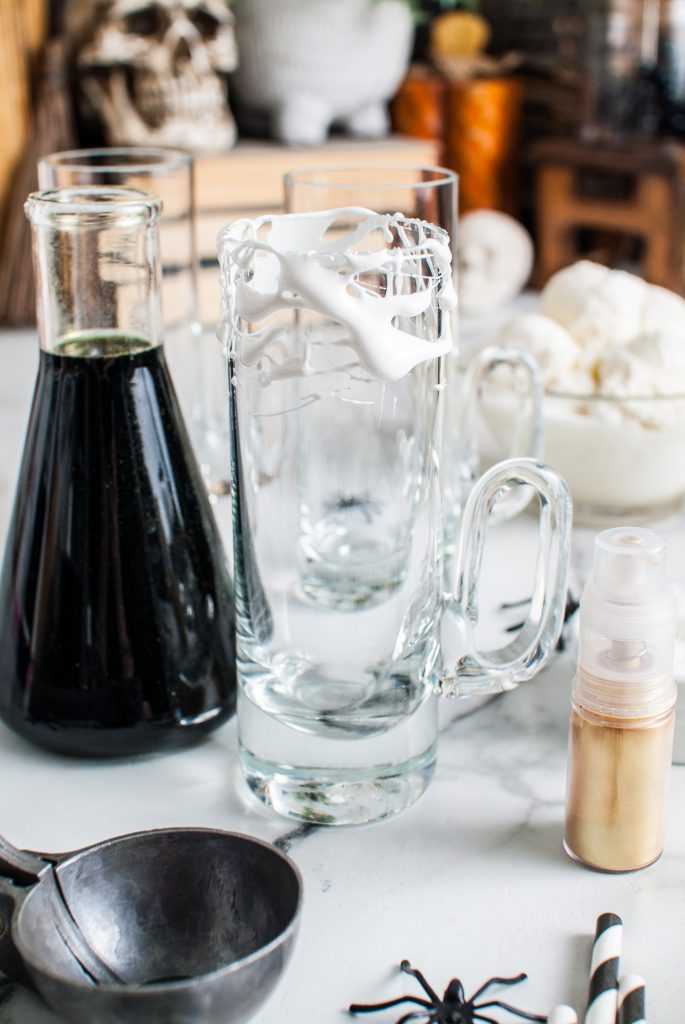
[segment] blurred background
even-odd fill
[[[650,281],[682,292],[684,138],[685,134],[685,0],[319,0],[75,0],[0,0],[0,121],[4,138],[0,156],[0,322],[10,326],[33,322],[29,242],[22,211],[24,197],[36,184],[36,160],[43,154],[82,146],[155,145],[187,148],[196,155],[195,192],[202,320],[210,324],[216,315],[214,241],[218,228],[233,217],[281,208],[283,171],[305,165],[390,163],[441,164],[460,172],[460,213],[478,209],[504,211],[534,235],[536,258],[532,282],[540,287],[556,270],[585,255],[605,264],[633,269]]]

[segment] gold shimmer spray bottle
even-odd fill
[[[662,853],[667,779],[671,761],[676,693],[673,668],[676,622],[676,608],[673,593],[665,578],[665,541],[654,531],[642,528],[617,528],[601,532],[595,539],[593,573],[581,596],[578,665],[572,692],[564,849],[574,858],[598,870],[617,872],[639,869],[657,860]]]

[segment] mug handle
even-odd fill
[[[566,601],[572,518],[572,501],[567,485],[551,467],[532,459],[511,459],[495,465],[474,485],[464,510],[457,561],[457,586],[454,595],[446,595],[446,604],[455,614],[443,616],[444,628],[456,627],[455,620],[461,620],[457,629],[462,650],[440,683],[440,692],[445,696],[460,697],[483,693],[504,692],[533,677],[547,662],[557,643],[563,624]],[[490,512],[503,492],[513,485],[525,485],[533,488],[539,497],[539,543],[533,590],[527,619],[512,641],[500,649],[481,652],[475,650],[472,639],[479,612],[479,583],[486,532]],[[449,651],[449,642],[442,649]]]
[[[503,366],[509,367],[512,371],[515,394],[519,401],[519,409],[513,420],[514,425],[509,452],[509,458],[527,457],[541,460],[543,449],[543,387],[537,363],[527,354],[513,347],[488,346],[475,355],[470,361],[464,373],[456,433],[461,450],[467,454],[465,462],[472,478],[467,483],[466,498],[479,475],[478,442],[477,436],[478,422],[477,416],[486,379],[493,371]],[[514,518],[527,506],[532,496],[529,488],[519,488],[498,504],[491,517],[493,523]]]

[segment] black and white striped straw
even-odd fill
[[[618,990],[618,1005],[617,1024],[646,1024],[646,1010],[645,987],[644,981],[640,976],[632,974],[620,978]]]
[[[547,1019],[547,1024],[578,1024],[578,1019],[574,1010],[569,1006],[563,1004],[554,1008],[550,1013]]]
[[[585,1018],[585,1024],[616,1024],[618,1001],[618,983],[623,924],[620,917],[612,913],[603,913],[597,920],[596,932],[592,952],[588,1005]]]

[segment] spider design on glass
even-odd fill
[[[494,984],[511,986],[520,983],[528,977],[524,972],[512,978],[493,977],[486,982],[467,1000],[461,980],[451,979],[441,999],[428,983],[420,971],[412,967],[408,960],[402,960],[399,969],[417,979],[429,999],[412,996],[405,996],[378,1004],[353,1004],[348,1008],[351,1014],[369,1013],[405,1004],[412,1004],[421,1008],[411,1011],[400,1018],[395,1024],[406,1024],[410,1021],[422,1021],[426,1024],[472,1024],[477,1021],[498,1024],[495,1019],[482,1013],[484,1009],[499,1008],[528,1021],[546,1022],[548,1017],[528,1013],[499,1000],[489,1000],[479,1003],[475,1002]]]
[[[383,503],[371,498],[370,492],[366,491],[358,495],[348,495],[338,492],[324,504],[325,512],[330,513],[350,512],[357,510],[369,525],[382,511]]]

